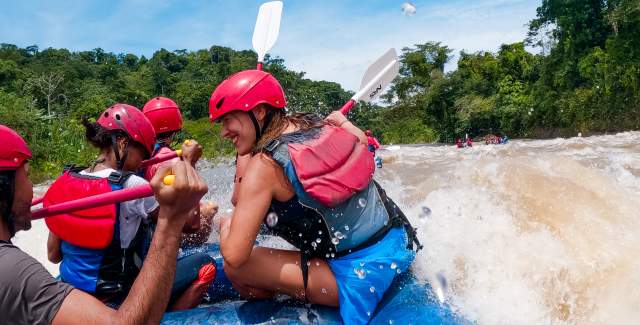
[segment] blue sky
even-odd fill
[[[540,0],[481,0],[469,1],[457,0],[443,1],[437,0],[413,1],[418,10],[414,16],[404,16],[401,11],[402,1],[389,0],[377,1],[328,0],[324,1],[284,0],[283,20],[278,41],[270,53],[284,58],[288,67],[307,72],[308,78],[336,81],[352,91],[359,86],[359,80],[368,64],[390,47],[400,48],[430,41],[439,41],[454,49],[456,54],[460,51],[496,50],[500,44],[523,40],[526,33],[526,25],[534,16]],[[26,46],[35,44],[43,48],[50,47],[86,50],[100,47],[108,51],[150,55],[159,48],[196,50],[221,45],[239,49],[251,49],[251,37],[259,5],[264,1],[180,0],[71,0],[49,1],[22,0],[3,2],[0,11],[0,42]],[[456,68],[454,62],[447,69]]]

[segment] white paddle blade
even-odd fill
[[[252,41],[253,47],[258,55],[258,62],[263,62],[265,54],[272,48],[278,38],[283,4],[281,1],[272,1],[263,4],[260,6],[254,31]]]
[[[362,82],[361,89],[351,98],[356,101],[361,100],[367,102],[372,101],[382,94],[382,92],[394,79],[398,75],[400,66],[395,49],[391,49],[372,64],[367,70]]]
[[[368,67],[361,81],[360,89],[364,88],[371,80],[391,62],[394,60],[398,60],[395,48],[391,48],[386,52],[373,63]]]

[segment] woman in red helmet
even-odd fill
[[[142,111],[151,123],[156,134],[157,139],[152,152],[152,157],[170,154],[174,151],[171,146],[175,140],[176,136],[182,129],[182,119],[180,109],[176,102],[169,98],[165,97],[154,97],[145,104]],[[218,204],[211,201],[203,201],[200,205],[199,213],[194,215],[187,223],[186,233],[183,237],[183,247],[190,247],[200,245],[207,241],[211,231],[211,220],[218,210]],[[151,180],[159,168],[164,164],[169,164],[179,158],[174,158],[172,161],[151,165],[144,170],[144,176],[146,180]]]
[[[334,112],[325,120],[311,114],[284,114],[286,102],[282,88],[274,77],[263,71],[249,70],[234,74],[217,87],[210,99],[210,120],[222,122],[221,136],[232,140],[239,156],[251,154],[239,190],[236,208],[230,218],[221,221],[220,248],[225,261],[224,270],[236,289],[245,297],[266,298],[282,293],[313,303],[339,307],[344,323],[362,324],[369,321],[383,295],[396,275],[407,270],[415,255],[412,246],[417,243],[415,231],[399,209],[372,179],[374,167],[364,133],[352,124],[340,112]],[[284,250],[254,246],[262,223],[300,251]]]
[[[60,262],[60,275],[62,280],[114,306],[118,305],[124,300],[141,268],[145,254],[144,239],[146,227],[150,217],[156,217],[158,205],[154,197],[149,197],[92,209],[45,218],[50,231],[48,246],[49,259],[55,263]],[[134,174],[143,160],[149,158],[156,140],[152,125],[140,110],[127,104],[115,104],[102,113],[95,124],[83,119],[87,140],[99,150],[98,158],[90,168],[69,166],[62,175],[53,183],[45,196],[43,204],[47,206],[83,197],[146,184],[146,180]],[[202,291],[206,290],[206,285],[200,285],[200,296],[196,297],[191,290],[173,302],[180,306],[188,305],[192,307],[200,303]],[[184,280],[184,275],[177,274],[172,291],[174,295],[185,290],[195,280],[194,276]],[[196,302],[185,302],[186,296]],[[199,265],[211,263],[210,257],[206,262]],[[178,262],[178,274],[181,269]]]

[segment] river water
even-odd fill
[[[425,247],[418,255],[412,270],[421,281],[429,281],[443,290],[443,301],[465,317],[480,324],[635,324],[640,318],[640,132],[567,139],[512,141],[506,145],[479,145],[461,150],[451,146],[390,146],[378,151],[385,163],[375,176],[418,228],[419,238]],[[210,185],[209,197],[220,201],[222,214],[228,209],[233,169],[229,162],[204,167],[203,172]],[[19,234],[16,242],[44,263],[46,236],[45,227],[39,221],[32,232]],[[55,266],[49,264],[48,269],[57,274]],[[444,277],[448,286],[439,285]]]

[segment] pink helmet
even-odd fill
[[[144,106],[142,111],[152,124],[156,134],[182,130],[182,119],[179,107],[173,100],[165,97],[155,97],[147,102]]]
[[[234,74],[222,82],[215,90],[212,94],[209,103],[209,117],[212,122],[218,119],[227,113],[233,111],[249,111],[260,104],[267,104],[278,109],[283,109],[286,105],[286,99],[282,88],[279,82],[270,74],[266,72],[258,70],[246,70]]]
[[[0,146],[0,171],[9,170],[17,170],[24,162],[32,157],[32,154],[26,143],[22,137],[9,127],[0,124],[0,139],[2,139]]]
[[[108,108],[101,115],[96,123],[109,130],[120,130],[124,132],[134,141],[142,145],[146,150],[148,155],[152,154],[156,139],[155,131],[151,123],[139,109],[131,105],[118,103]]]

